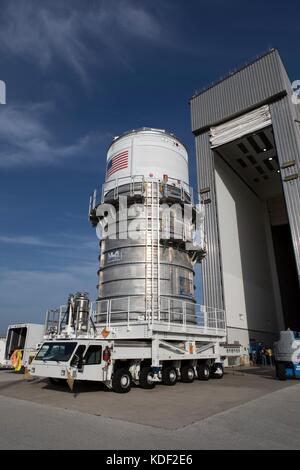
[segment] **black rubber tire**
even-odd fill
[[[181,375],[181,381],[185,383],[191,383],[194,381],[195,375],[194,369],[192,366],[188,365],[183,365],[185,366],[182,366],[180,371]]]
[[[276,363],[276,375],[279,380],[283,381],[287,380],[286,374],[285,371],[285,365],[286,364],[278,362],[280,363]]]
[[[48,380],[51,385],[58,386],[62,386],[66,385],[66,379],[62,379],[58,378],[49,377]]]
[[[210,368],[207,364],[199,364],[197,367],[197,372],[198,380],[204,381],[208,381],[210,378],[211,373]]]
[[[215,367],[215,364],[212,368],[211,373],[211,377],[214,379],[222,379],[224,375],[224,369],[222,365],[223,364],[220,364],[216,365]],[[216,375],[215,370],[220,367],[222,369],[222,373],[221,374],[217,374]]]
[[[120,368],[120,369],[115,370],[112,378],[112,388],[114,392],[119,393],[127,393],[130,391],[132,378],[130,373],[128,369],[124,368]]]
[[[176,369],[172,366],[168,366],[162,369],[162,382],[164,385],[171,386],[175,385],[177,381],[177,376]]]
[[[149,365],[148,367],[144,367],[140,370],[139,377],[139,384],[141,388],[146,389],[152,389],[155,387],[156,383],[157,382],[151,381],[149,383],[149,376],[153,376],[152,368]]]

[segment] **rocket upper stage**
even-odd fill
[[[135,176],[153,177],[162,180],[165,174],[170,178],[189,184],[188,161],[188,155],[186,149],[178,138],[164,130],[149,128],[142,128],[142,129],[130,131],[120,136],[115,138],[108,150],[107,156],[106,181],[107,183],[116,179]]]

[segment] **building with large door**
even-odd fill
[[[194,96],[191,100],[192,129],[196,142],[196,152],[199,190],[205,202],[206,216],[206,231],[208,254],[202,265],[204,304],[226,309],[229,342],[240,341],[246,348],[251,341],[272,342],[280,330],[289,327],[300,331],[300,298],[299,294],[300,260],[300,108],[278,51],[273,49],[256,60]]]

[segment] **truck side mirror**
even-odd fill
[[[77,367],[80,371],[86,363],[86,361],[87,360],[83,359],[83,357],[80,357],[78,361]]]

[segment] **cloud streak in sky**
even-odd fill
[[[103,64],[108,60],[123,61],[123,54],[127,51],[123,41],[135,41],[158,42],[161,38],[161,27],[156,17],[143,2],[138,2],[134,0],[116,0],[112,1],[104,0],[93,3],[74,1],[45,1],[37,3],[31,0],[20,0],[16,3],[10,1],[1,6],[3,21],[0,31],[0,50],[4,53],[17,56],[23,59],[32,61],[42,67],[47,68],[58,60],[70,66],[81,78],[84,82],[88,82],[88,67],[93,63],[99,65]]]
[[[64,144],[59,144],[46,125],[46,119],[49,112],[53,109],[48,103],[34,104],[8,105],[1,107],[0,120],[0,168],[11,168],[22,166],[51,165],[61,163],[67,159],[77,157],[81,155],[86,156],[94,150],[107,135],[99,132],[92,132],[83,136],[73,143],[68,145]]]
[[[30,246],[39,247],[58,247],[61,245],[57,245],[51,242],[46,241],[38,237],[34,236],[29,236],[26,235],[22,236],[0,236],[0,244],[26,245]]]
[[[96,298],[96,267],[94,263],[75,264],[65,265],[63,269],[54,271],[32,270],[17,270],[0,268],[0,283],[1,301],[6,307],[0,311],[0,332],[5,331],[8,324],[23,322],[32,322],[43,323],[45,318],[45,311],[49,308],[54,308],[66,303],[69,292],[82,291],[90,291],[91,299]],[[24,305],[28,306],[24,312]]]
[[[37,248],[59,248],[71,250],[77,249],[78,250],[87,249],[91,249],[95,250],[98,244],[96,236],[83,236],[66,234],[62,233],[58,233],[56,237],[63,241],[63,243],[57,243],[42,237],[31,235],[20,235],[14,236],[4,235],[0,235],[0,245],[2,244],[25,245]]]

